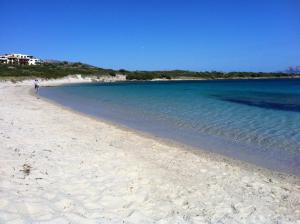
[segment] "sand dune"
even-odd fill
[[[1,83],[0,88],[0,159],[0,223],[232,223],[300,223],[300,191],[299,178],[282,174],[278,174],[229,162],[225,159],[202,153],[198,154],[180,147],[170,145],[128,130],[119,128],[111,124],[72,112],[29,94],[31,87],[27,84],[19,84]]]

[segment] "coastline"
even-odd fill
[[[225,80],[246,80],[269,79],[300,79],[300,75],[296,75],[283,77],[245,77],[223,78],[219,78],[209,79],[193,77],[186,77],[184,76],[176,78],[169,79],[163,78],[158,78],[147,80],[135,80],[137,79],[127,80],[126,75],[118,74],[115,76],[102,76],[100,77],[92,75],[90,76],[83,76],[78,74],[76,75],[70,75],[60,78],[52,79],[48,79],[40,78],[41,82],[46,83],[44,86],[54,86],[70,84],[75,84],[95,82],[133,82],[154,81],[152,82],[161,81],[202,81]],[[13,81],[10,80],[11,76],[9,79],[0,79],[0,83],[19,83],[28,85],[32,85],[32,80],[37,77],[29,77],[24,79]]]
[[[0,195],[3,200],[0,204],[0,221],[46,221],[50,222],[80,220],[84,223],[92,220],[107,223],[122,221],[134,223],[165,222],[233,223],[243,222],[272,223],[279,221],[283,223],[296,223],[300,218],[300,197],[299,178],[266,170],[243,162],[206,152],[195,151],[188,147],[129,129],[113,123],[75,112],[47,100],[37,98],[27,93],[31,90],[30,82],[19,84],[0,84],[1,92],[1,102],[3,109],[0,113],[3,144],[1,159],[5,163],[1,166],[2,180]],[[23,176],[24,164],[32,166],[32,173]],[[26,209],[23,212],[17,200],[22,200]],[[13,213],[11,201],[17,204],[17,211]],[[19,160],[13,159],[19,154]]]
[[[201,148],[190,145],[171,139],[158,136],[151,133],[142,131],[128,127],[119,123],[101,117],[97,117],[83,112],[78,111],[58,103],[50,99],[43,97],[39,95],[38,97],[49,103],[72,113],[75,113],[81,116],[88,117],[96,122],[101,122],[126,132],[129,132],[134,135],[137,135],[143,138],[147,138],[165,145],[171,147],[175,147],[175,148],[184,152],[192,153],[196,155],[220,162],[224,162],[234,166],[238,166],[251,172],[259,172],[267,176],[274,178],[280,178],[284,177],[287,181],[291,183],[300,185],[300,177],[296,175],[278,171],[273,170],[245,161],[217,153],[201,149]],[[32,96],[36,96],[32,90],[30,93]],[[183,81],[182,79],[177,81]],[[64,85],[62,83],[58,85]]]
[[[40,97],[45,97],[44,99],[70,110],[85,116],[90,116],[99,120],[133,132],[141,134],[147,137],[152,138],[179,148],[185,148],[190,151],[207,153],[212,155],[212,157],[220,157],[220,160],[226,160],[240,165],[256,167],[256,169],[270,170],[271,173],[284,173],[290,175],[300,176],[298,162],[299,155],[293,154],[287,156],[284,154],[285,150],[291,148],[288,145],[280,150],[273,146],[269,148],[260,148],[260,146],[243,144],[243,142],[233,141],[230,139],[226,139],[221,136],[212,136],[208,134],[199,133],[196,137],[188,137],[193,135],[193,133],[187,131],[186,138],[181,138],[180,133],[174,134],[170,128],[166,129],[158,124],[155,125],[150,123],[143,125],[138,124],[145,124],[138,117],[134,118],[130,121],[130,117],[135,117],[128,114],[113,114],[112,111],[99,109],[96,114],[89,105],[82,102],[82,104],[70,104],[59,99],[62,97],[55,97],[55,92],[57,91],[50,88],[46,88],[41,91]],[[154,85],[155,81],[151,84],[151,81],[126,81],[125,86],[133,84],[143,85],[145,84]],[[188,82],[179,79],[177,83],[186,83],[193,84],[202,82],[194,81],[188,81]],[[125,84],[123,81],[115,81],[117,86]],[[64,85],[72,88],[72,83],[68,83]],[[218,81],[211,81],[207,83],[218,83]],[[263,80],[264,85],[269,80]],[[76,102],[76,98],[69,101]],[[158,132],[152,130],[165,130]],[[54,98],[50,97],[53,92]],[[156,79],[159,83],[164,84],[164,82],[160,82]],[[101,105],[105,108],[108,105]],[[123,111],[119,107],[118,111]],[[174,84],[175,80],[170,82]],[[48,95],[42,92],[48,92]],[[86,87],[90,85],[82,85]],[[277,142],[275,138],[273,142]],[[157,108],[158,112],[161,109]],[[147,102],[147,100],[142,101]],[[277,129],[284,130],[280,128]]]

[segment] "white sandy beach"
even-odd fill
[[[65,109],[30,94],[31,82],[16,84],[4,82],[0,84],[0,159],[0,223],[201,223],[300,223],[300,186],[299,178],[279,174],[235,164],[204,153],[198,154],[180,147],[170,145],[149,137]]]

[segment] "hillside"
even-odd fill
[[[296,77],[300,76],[300,73],[286,73],[282,72],[276,73],[234,72],[229,72],[229,73],[213,71],[198,72],[181,70],[159,71],[129,71],[122,69],[121,70],[105,69],[77,62],[78,63],[55,61],[49,61],[43,64],[34,66],[24,65],[12,65],[0,64],[0,79],[9,80],[19,80],[31,78],[43,78],[47,79],[54,78],[59,78],[70,75],[80,74],[83,76],[114,76],[117,74],[121,74],[126,75],[126,80],[141,80],[164,79],[178,79],[182,78],[191,79],[219,79],[248,78],[277,77]]]
[[[15,79],[15,80],[28,78],[35,77],[48,79],[53,78],[59,78],[70,75],[80,74],[84,76],[89,75],[95,75],[99,76],[106,75],[110,75],[114,76],[115,72],[110,69],[103,69],[77,62],[78,63],[64,62],[47,62],[40,65],[31,66],[29,65],[12,65],[0,64],[0,78],[3,79]]]

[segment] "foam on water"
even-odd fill
[[[117,122],[132,128],[151,133],[158,136],[175,140],[183,143],[243,160],[277,170],[300,175],[300,79],[275,79],[273,80],[229,80],[205,81],[137,82],[78,84],[46,88],[42,88],[40,94],[66,106],[82,112]]]

